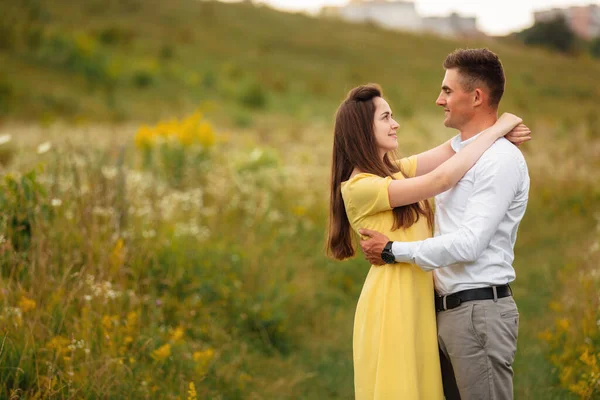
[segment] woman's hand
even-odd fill
[[[494,125],[499,128],[499,132],[502,133],[499,137],[505,136],[509,132],[520,124],[522,123],[522,119],[513,114],[509,113],[503,113]]]
[[[514,128],[507,134],[504,137],[515,145],[518,146],[530,140],[531,140],[531,131],[525,124],[521,123]]]

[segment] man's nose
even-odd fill
[[[441,106],[445,105],[445,100],[441,94],[440,94],[437,99],[436,101],[436,105]]]

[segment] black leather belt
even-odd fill
[[[452,309],[457,307],[464,302],[476,300],[482,300],[508,297],[512,295],[512,291],[509,285],[505,285],[492,287],[486,287],[466,290],[450,294],[451,295],[441,296],[435,295],[435,303],[436,311],[443,311]],[[494,287],[496,291],[496,295],[494,295]]]

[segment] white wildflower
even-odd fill
[[[62,204],[62,200],[57,198],[55,198],[51,200],[51,205],[54,207],[60,207]]]
[[[106,179],[110,180],[114,179],[117,175],[118,171],[116,167],[108,167],[106,166],[101,168],[101,171],[103,175]]]
[[[0,145],[6,144],[12,140],[12,136],[9,134],[3,134],[5,135],[0,135]]]
[[[112,208],[97,206],[95,206],[92,210],[92,214],[98,216],[107,217],[112,216],[114,212]]]
[[[49,141],[41,144],[37,147],[37,153],[39,154],[43,154],[49,151],[52,147],[51,141],[50,143]]]
[[[260,148],[255,148],[251,153],[249,157],[249,161],[254,162],[258,160],[262,156],[263,152]]]
[[[142,236],[145,238],[152,238],[156,236],[156,232],[153,230],[145,230],[142,232]]]
[[[22,311],[20,308],[16,307],[7,307],[6,309],[8,317],[9,316],[13,315],[20,319],[22,318]]]
[[[269,221],[275,223],[279,222],[283,220],[283,215],[280,211],[276,210],[272,210],[268,213],[267,217]]]

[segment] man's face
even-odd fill
[[[455,68],[446,70],[442,84],[442,88],[440,94],[436,100],[436,104],[444,108],[445,115],[444,124],[446,127],[460,129],[473,117],[475,112],[474,101],[474,97],[475,91],[470,92],[466,92],[463,88],[460,72]]]

